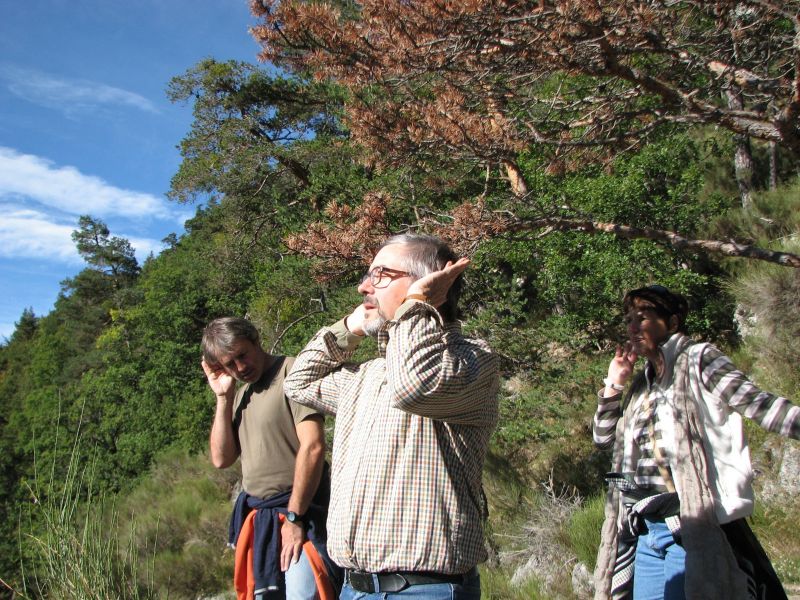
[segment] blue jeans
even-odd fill
[[[318,597],[315,577],[305,552],[302,552],[299,559],[296,563],[292,563],[289,568],[285,573],[285,600],[316,600]],[[256,600],[269,600],[274,597],[278,597],[283,598],[284,596],[276,592],[267,592],[264,594],[257,594]]]
[[[668,527],[663,520],[652,520],[644,518],[648,530],[639,536],[635,556],[633,600],[685,600],[684,586],[685,564],[685,549],[676,543]]]
[[[462,584],[443,583],[412,585],[399,592],[384,592],[368,593],[356,591],[347,582],[343,587],[339,599],[344,600],[479,600],[481,595],[480,586],[480,578],[476,568],[474,574],[468,575]]]

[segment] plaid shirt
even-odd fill
[[[425,303],[406,301],[378,336],[380,357],[359,365],[347,362],[361,339],[348,331],[343,320],[318,332],[299,355],[283,389],[292,400],[336,415],[332,469],[332,488],[328,526],[328,552],[338,565],[369,572],[406,571],[465,572],[486,559],[482,527],[487,511],[482,486],[482,469],[490,437],[497,423],[499,375],[496,359],[484,341],[464,338],[458,324],[444,324],[438,312]]]

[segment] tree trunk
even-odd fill
[[[512,192],[518,198],[524,197],[528,192],[527,183],[522,172],[516,162],[510,159],[501,159],[501,164],[504,169],[509,180]],[[504,122],[503,113],[504,104],[501,98],[498,98],[491,94],[491,90],[487,89],[486,100],[490,116],[490,122],[493,133],[499,137],[504,136],[502,124]]]
[[[749,210],[752,205],[752,188],[753,162],[749,137],[745,135],[737,134],[734,137],[736,147],[734,161],[735,175],[740,194],[741,204],[743,208]],[[726,95],[729,108],[733,110],[743,110],[743,104],[740,91],[737,89],[727,89]]]
[[[512,192],[517,198],[525,196],[528,192],[527,183],[522,172],[514,162],[507,160],[503,160],[502,165],[505,169],[507,175],[511,186]]]
[[[742,207],[749,210],[752,206],[752,186],[753,162],[749,138],[750,137],[737,135],[735,136],[737,144],[734,161],[735,165],[735,173],[740,195]]]
[[[773,191],[777,189],[778,182],[777,165],[777,145],[773,140],[769,145],[769,166],[770,170],[769,185],[769,189]]]

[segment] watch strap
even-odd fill
[[[286,518],[287,516],[287,520],[293,523],[305,523],[305,519],[306,515],[296,513],[292,511],[287,511]]]
[[[403,302],[407,301],[408,300],[418,300],[426,303],[430,303],[429,299],[423,294],[409,294],[404,298]]]

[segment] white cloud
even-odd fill
[[[0,257],[9,258],[31,258],[49,260],[76,265],[83,265],[83,260],[78,253],[71,237],[72,232],[77,228],[77,220],[72,224],[54,222],[51,215],[34,210],[0,205],[3,217],[0,221]],[[127,238],[134,248],[137,259],[140,265],[150,253],[158,254],[163,247],[162,241],[146,238],[130,237],[112,232],[112,236],[116,235]]]
[[[127,238],[134,248],[136,257],[139,264],[142,265],[144,261],[151,253],[156,257],[164,248],[164,243],[160,240],[145,238],[122,236],[118,236]]]
[[[105,220],[110,217],[116,220],[134,219],[140,222],[154,219],[182,224],[188,215],[185,210],[175,211],[168,206],[167,201],[150,194],[115,187],[97,177],[83,174],[74,167],[58,167],[48,160],[32,155],[22,154],[11,148],[0,146],[0,210],[4,216],[0,220],[0,257],[11,258],[21,257],[43,259],[77,266],[84,264],[70,236],[78,224],[77,216],[86,214]],[[134,248],[137,259],[141,264],[150,253],[157,255],[163,248],[163,242],[155,239],[127,235],[115,229],[111,235],[127,238]]]
[[[36,156],[19,153],[13,149],[0,146],[0,200],[23,196],[48,206],[74,215],[87,214],[97,217],[117,216],[135,218],[171,219],[175,217],[168,209],[164,200],[150,194],[115,187],[97,177],[83,174],[72,166],[57,167],[51,161]]]
[[[95,112],[99,106],[117,106],[130,107],[147,112],[158,113],[158,108],[148,99],[134,92],[88,80],[59,78],[39,71],[6,65],[0,68],[0,77],[6,81],[8,90],[17,96],[31,102],[45,107],[62,111],[68,114]]]
[[[0,256],[9,258],[20,257],[51,259],[69,263],[80,264],[82,261],[71,239],[71,233],[77,226],[55,223],[50,220],[50,216],[37,211],[7,207],[1,207],[4,213],[0,223]]]

